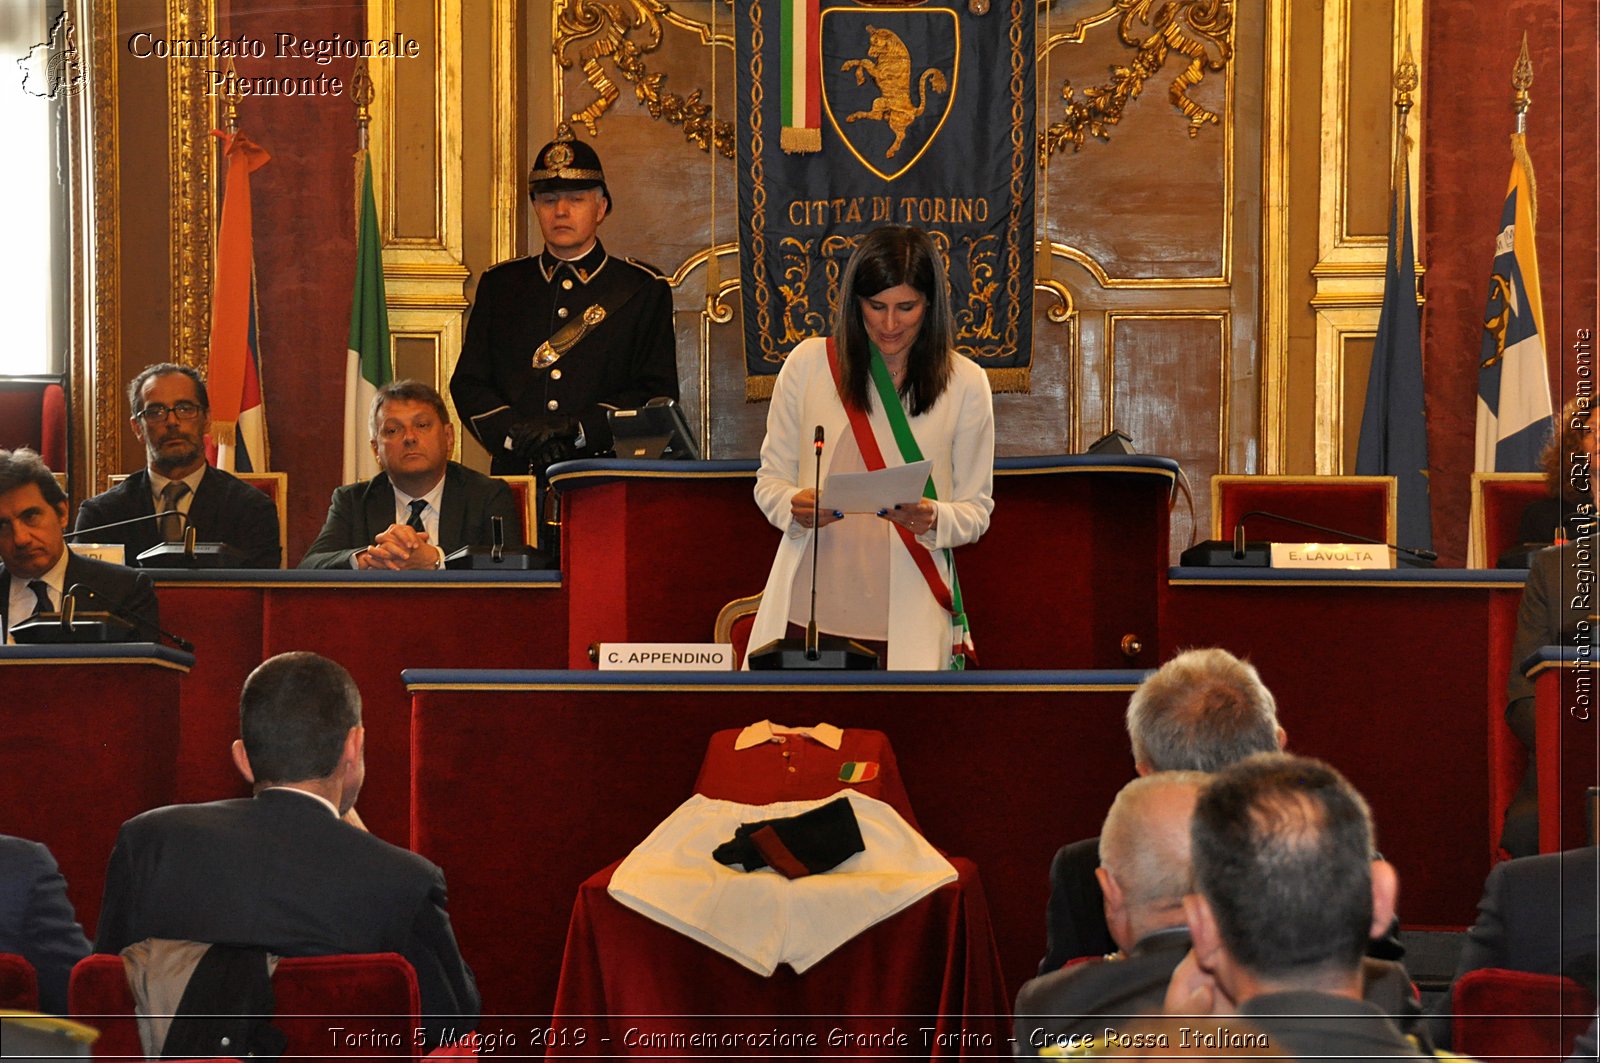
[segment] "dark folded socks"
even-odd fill
[[[714,859],[725,865],[737,865],[747,872],[770,866],[789,879],[828,871],[865,848],[851,802],[846,798],[839,799],[797,816],[757,821],[741,825],[730,840],[719,846],[713,853]]]

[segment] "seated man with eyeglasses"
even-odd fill
[[[370,412],[371,445],[381,471],[373,479],[336,488],[325,525],[298,566],[303,569],[338,568],[409,570],[443,569],[445,556],[463,546],[488,546],[493,540],[492,519],[500,516],[507,541],[514,541],[520,524],[515,499],[507,484],[448,459],[455,445],[455,432],[442,397],[432,386],[417,380],[400,380],[378,388]]]
[[[161,362],[142,369],[128,385],[132,431],[146,449],[146,467],[113,488],[82,502],[75,526],[78,533],[123,521],[133,522],[78,537],[78,541],[124,544],[126,562],[132,566],[140,553],[160,543],[182,541],[186,527],[194,527],[199,542],[227,544],[243,553],[242,567],[277,568],[281,561],[281,546],[276,505],[267,494],[206,463],[204,440],[210,426],[208,397],[204,381],[194,368]]]

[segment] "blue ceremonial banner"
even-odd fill
[[[1495,247],[1482,340],[1476,426],[1476,471],[1538,471],[1541,448],[1551,432],[1553,419],[1542,323],[1542,309],[1535,239],[1536,206],[1533,173],[1522,133],[1512,135],[1514,162]]]
[[[982,16],[970,13],[967,0],[935,0],[913,8],[863,0],[736,0],[741,287],[748,398],[768,398],[781,361],[801,339],[827,333],[843,266],[862,235],[883,224],[910,224],[929,231],[949,272],[958,350],[987,369],[995,391],[1026,391],[1032,352],[1035,139],[1034,0],[996,0]],[[795,106],[810,73],[820,84],[819,137],[805,130],[804,107]]]
[[[1361,426],[1356,471],[1359,475],[1394,475],[1397,479],[1399,544],[1414,549],[1432,549],[1428,469],[1429,463],[1419,316],[1417,302],[1408,166],[1404,145],[1399,148],[1392,199],[1385,288]]]

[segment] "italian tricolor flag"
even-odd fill
[[[370,443],[371,437],[369,412],[377,388],[393,379],[387,309],[381,254],[381,241],[374,195],[370,157],[364,150],[358,159],[361,169],[356,268],[347,356],[343,466],[343,483],[352,483],[376,476],[377,467]]]
[[[780,146],[785,153],[818,153],[821,149],[821,58],[818,32],[820,0],[781,0],[783,13],[781,49],[782,119]]]

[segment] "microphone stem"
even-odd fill
[[[805,653],[808,660],[817,660],[820,656],[818,627],[816,617],[818,558],[820,550],[820,470],[822,452],[822,447],[819,442],[815,447],[815,472],[814,481],[816,485],[813,494],[813,528],[812,561],[809,622],[807,627]]]

